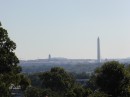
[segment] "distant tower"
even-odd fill
[[[97,41],[97,62],[100,63],[101,62],[100,51],[100,38],[98,36]]]
[[[48,59],[50,62],[51,59],[51,55],[49,54]]]

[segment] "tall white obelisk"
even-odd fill
[[[97,41],[97,62],[100,63],[101,62],[100,51],[100,38],[98,36]]]

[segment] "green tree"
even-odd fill
[[[10,92],[9,88],[11,85],[12,84],[17,85],[19,83],[19,79],[18,77],[21,70],[21,66],[20,68],[17,64],[19,63],[19,61],[16,55],[15,54],[14,50],[16,49],[16,45],[8,36],[7,30],[5,30],[2,26],[0,22],[0,95],[2,95],[2,97],[8,97],[7,93],[8,95]]]
[[[55,92],[50,89],[44,89],[32,87],[30,87],[26,89],[25,93],[25,97],[48,97],[46,96],[51,97],[62,97],[60,96]]]
[[[73,78],[62,68],[58,67],[55,67],[53,68],[48,72],[43,73],[40,77],[41,81],[42,79],[42,84],[44,88],[49,88],[53,90],[54,91],[61,92],[65,92],[73,86],[74,82]]]
[[[0,97],[9,97],[10,94],[7,86],[5,85],[7,84],[1,81],[0,82]]]
[[[84,88],[84,92],[83,97],[87,97],[91,94],[93,93],[91,89],[89,88]]]
[[[86,97],[111,97],[103,92],[95,91],[95,92],[91,94],[88,96]]]
[[[31,88],[27,88],[25,92],[25,97],[41,97],[41,90],[37,88],[33,87],[29,87]]]
[[[92,95],[92,90],[88,88],[84,88],[81,84],[76,83],[66,94],[65,97],[88,97],[91,93]]]
[[[18,73],[22,70],[21,69],[17,64],[19,63],[19,61],[17,57],[14,52],[15,48],[16,50],[16,45],[8,36],[7,30],[6,30],[0,26],[0,73],[11,73],[9,72]]]
[[[65,97],[76,97],[76,95],[73,90],[68,91],[65,95]]]
[[[77,85],[73,88],[73,92],[77,95],[74,97],[83,97],[84,93],[85,93],[84,89],[81,85]]]
[[[126,70],[123,64],[118,63],[120,62],[113,61],[112,62],[108,62],[104,63],[104,65],[98,70],[99,71],[95,73],[96,77],[96,81],[95,81],[100,91],[102,91],[107,94],[112,96],[113,97],[129,97],[130,95],[130,76]]]
[[[21,88],[23,91],[27,89],[26,88],[30,86],[31,82],[30,79],[29,79],[24,75],[20,75],[20,80],[19,84],[21,87]]]
[[[31,84],[32,86],[41,88],[42,84],[42,82],[39,77],[42,73],[35,73],[33,74],[29,74],[28,77],[31,81]]]

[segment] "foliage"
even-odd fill
[[[129,89],[130,85],[130,77],[127,71],[125,70],[124,65],[119,63],[120,62],[113,61],[112,62],[108,62],[104,63],[104,64],[97,73],[95,72],[96,77],[96,81],[95,81],[99,89],[105,93],[112,96],[113,97],[126,97],[130,96],[130,90],[129,92],[130,88]]]
[[[47,90],[46,92],[41,92],[43,93],[49,92],[47,94],[54,95],[51,97],[85,97],[92,93],[93,92],[89,89],[84,88],[82,85],[76,82],[75,81],[73,75],[72,77],[72,72],[71,74],[66,72],[63,68],[57,67],[55,67],[53,68],[49,71],[41,73],[39,73],[28,75],[32,82],[33,82],[32,86],[36,86],[38,88],[31,87],[33,88],[28,88],[26,91],[26,96],[28,93],[28,95],[32,95],[33,94],[29,94],[32,92],[31,91],[36,94],[33,95],[41,95],[42,95],[40,91]],[[40,87],[41,83],[42,81],[42,87]],[[38,77],[38,75],[40,77],[40,81]],[[48,88],[50,90],[52,90],[48,92]],[[33,92],[33,91],[37,91],[38,92]],[[41,88],[43,89],[40,89]]]
[[[67,92],[65,96],[66,97],[76,97],[76,94],[72,91],[74,90],[71,90]]]
[[[42,82],[39,77],[42,73],[36,73],[32,74],[29,74],[28,77],[31,81],[31,85],[34,87],[36,87],[41,88],[42,86]]]
[[[49,72],[47,72],[43,73],[40,77],[42,81],[42,84],[44,88],[49,88],[53,90],[54,91],[61,92],[65,92],[66,91],[73,86],[74,82],[74,81],[70,75],[66,72],[65,72],[63,68],[57,67],[52,68]]]
[[[25,93],[25,97],[48,97],[46,96],[51,97],[60,97],[62,96],[58,96],[60,95],[50,89],[44,89],[32,87],[30,87],[26,89]]]
[[[16,50],[16,45],[8,36],[7,30],[6,30],[1,26],[1,22],[0,24],[0,93],[1,97],[8,97],[10,93],[9,87],[13,84],[16,85],[18,85],[20,79],[19,78],[19,74],[21,70],[21,66],[20,68],[17,64],[19,63],[19,61],[17,57],[14,52],[15,48]]]
[[[86,86],[84,87],[89,88],[94,91],[97,89],[98,89],[96,82],[96,75],[94,74],[92,74],[89,80],[86,82]]]
[[[15,48],[16,50],[16,45],[8,36],[7,30],[6,30],[0,26],[0,73],[10,73],[8,72],[18,73],[22,70],[21,69],[17,64],[19,63],[19,61],[14,52]]]
[[[74,89],[73,87],[73,92],[77,95],[74,97],[83,97],[83,96],[85,92],[82,86],[80,85],[75,85]]]
[[[87,97],[94,92],[89,88],[82,88],[84,89],[84,93],[83,97]]]
[[[89,95],[88,97],[111,97],[103,92],[95,91],[95,92]]]
[[[27,79],[24,77],[22,76],[24,75],[20,74],[21,70],[21,67],[17,65],[19,62],[19,61],[16,55],[15,54],[14,50],[16,49],[16,45],[8,36],[7,30],[6,30],[2,27],[1,26],[1,22],[0,25],[0,96],[3,97],[10,97],[11,95],[11,90],[12,90],[14,86],[18,86],[21,85],[22,89],[24,85],[24,88],[28,86]]]
[[[6,83],[0,81],[0,97],[9,97],[10,93],[7,86],[6,87]]]
[[[21,87],[21,88],[23,91],[26,90],[26,89],[31,83],[30,79],[29,79],[25,76],[24,75],[20,75],[21,80],[20,80],[19,84]]]
[[[92,95],[92,90],[88,88],[85,88],[81,85],[76,83],[73,88],[72,88],[66,93],[65,97],[88,97],[91,93]]]
[[[41,97],[41,90],[37,88],[31,87],[29,88],[27,88],[25,92],[25,97]]]
[[[90,78],[90,74],[85,72],[78,73],[72,72],[69,74],[71,75],[76,79],[89,79]]]

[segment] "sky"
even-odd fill
[[[41,59],[48,58],[49,53],[53,57],[62,57],[76,59],[97,59],[97,37],[100,37],[101,51],[101,58],[105,59],[106,58],[126,58],[130,57],[130,0],[0,0],[0,20],[2,24],[3,28],[5,28],[8,32],[9,36],[17,45],[15,52],[19,59]]]

